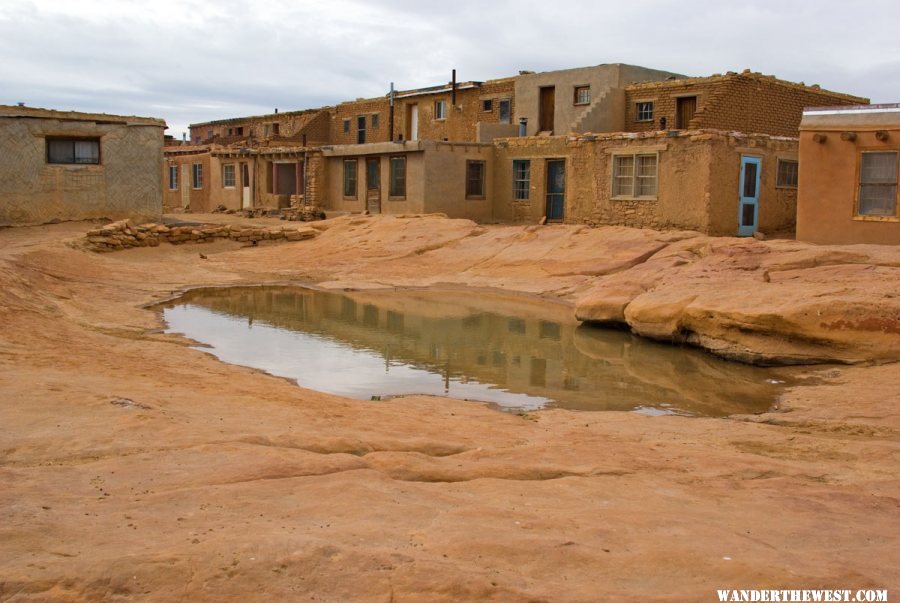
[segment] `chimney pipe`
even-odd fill
[[[519,119],[519,137],[523,137],[527,136],[527,118],[523,117]]]
[[[456,91],[457,87],[456,76],[456,69],[452,69],[451,92],[451,105],[456,106]]]

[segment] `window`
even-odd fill
[[[366,115],[361,115],[357,117],[357,144],[365,144],[366,140]]]
[[[237,127],[236,130],[236,135],[239,136],[243,136],[244,134],[244,128],[242,127]]]
[[[435,101],[434,108],[434,119],[438,120],[446,118],[446,100],[439,100]]]
[[[272,132],[275,136],[279,135],[280,131],[280,124],[278,123],[273,123],[272,126]]]
[[[380,119],[379,118],[379,114],[374,112],[371,116],[371,129],[375,129],[379,128]]]
[[[574,104],[579,105],[584,105],[590,103],[590,86],[577,86],[574,90]]]
[[[511,123],[511,101],[508,99],[503,99],[498,102],[499,123],[507,124]]]
[[[169,165],[168,168],[168,190],[178,190],[178,165]]]
[[[343,196],[353,198],[357,197],[357,175],[358,163],[356,159],[346,159],[343,163],[344,168],[343,183]]]
[[[798,188],[798,161],[778,159],[777,172],[776,187],[781,188]]]
[[[234,129],[232,128],[228,128],[227,132],[228,136],[232,136],[234,133]]]
[[[895,217],[897,212],[898,164],[898,152],[863,152],[860,161],[857,215],[875,217]]]
[[[203,189],[203,168],[202,164],[198,163],[194,163],[192,166],[192,187],[195,189]]]
[[[466,180],[466,198],[484,198],[485,170],[485,161],[467,161]]]
[[[530,178],[530,160],[513,160],[513,198],[516,200],[529,200]]]
[[[392,157],[390,160],[390,170],[389,197],[398,197],[405,198],[406,194],[406,157]]]
[[[206,133],[207,135],[207,140],[212,139],[213,135],[213,130],[211,129],[207,129]]]
[[[492,112],[493,108],[493,100],[491,99],[486,99],[482,100],[482,111],[487,112]]]
[[[347,134],[348,133],[350,132],[350,120],[348,119],[344,119],[343,122],[343,133]]]
[[[53,164],[100,164],[100,144],[99,139],[47,139],[47,162]]]
[[[235,188],[235,164],[224,164],[223,166],[222,184],[224,188]]]
[[[654,103],[649,101],[645,101],[636,103],[636,121],[652,121],[654,118]]]
[[[644,155],[618,155],[613,157],[613,197],[644,197],[651,198],[657,195],[657,155],[646,154]]]

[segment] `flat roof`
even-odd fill
[[[166,123],[163,119],[145,117],[116,115],[101,113],[88,113],[73,111],[64,111],[49,109],[15,105],[0,105],[0,117],[13,118],[52,119],[66,121],[77,121],[92,122],[104,124],[122,124],[130,126],[156,126],[166,128]]]
[[[858,105],[827,107],[816,107],[804,109],[803,114],[805,116],[848,115],[857,114],[866,114],[889,113],[900,112],[900,103],[890,103],[888,104]]]

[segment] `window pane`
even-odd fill
[[[744,163],[744,172],[743,197],[750,198],[756,197],[757,163]]]
[[[402,157],[395,157],[390,159],[390,187],[389,196],[400,197],[405,196],[405,174],[406,160]]]
[[[73,141],[59,140],[48,140],[48,161],[51,163],[75,163],[74,145]]]
[[[484,163],[479,161],[470,161],[467,165],[467,178],[466,195],[469,197],[479,197],[484,195]]]
[[[655,196],[657,187],[656,185],[657,179],[657,156],[644,155],[637,157],[637,172],[636,185],[637,187],[636,196]]]
[[[894,184],[897,182],[897,173],[898,153],[894,152],[885,152],[883,153],[864,153],[861,158],[861,174],[860,176],[862,184],[873,184],[877,183]]]
[[[530,160],[513,160],[513,177],[514,199],[519,200],[529,200],[530,176]]]
[[[634,156],[619,156],[614,158],[613,196],[629,196],[633,195]]]
[[[776,185],[779,187],[793,188],[797,188],[798,182],[798,162],[787,160],[779,160],[778,165],[777,181]]]

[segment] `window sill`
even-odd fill
[[[433,121],[438,122],[442,122],[446,121],[447,118],[434,118]]]
[[[654,202],[658,200],[658,196],[614,196],[610,199],[613,201],[647,201]]]
[[[791,190],[796,191],[798,190],[798,186],[792,186],[776,185],[775,189],[782,190]]]
[[[856,215],[852,217],[854,221],[884,222],[900,222],[900,216],[886,216],[864,215]]]
[[[512,200],[515,203],[530,203],[530,199],[529,198],[519,199],[517,198]]]
[[[577,102],[572,104],[574,105],[572,106],[587,106],[591,104],[590,102]]]
[[[478,196],[470,196],[469,195],[465,196],[466,200],[485,200],[485,196],[482,195]]]
[[[235,190],[236,188],[236,186],[224,186],[223,184],[223,189],[231,190]]]
[[[654,122],[654,118],[650,118],[648,119],[635,119],[634,121],[637,123],[650,123]]]
[[[403,201],[407,200],[405,195],[403,196],[389,196],[388,199],[390,201]]]

